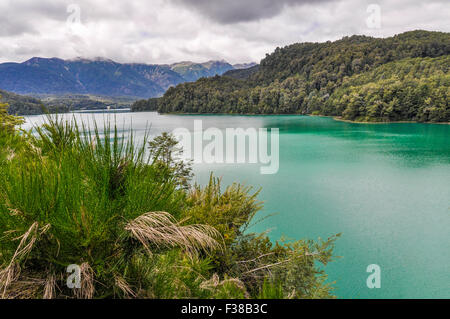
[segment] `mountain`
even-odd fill
[[[71,94],[90,94],[100,96],[147,98],[160,96],[170,87],[189,81],[194,81],[202,77],[221,75],[234,67],[225,61],[211,61],[204,63],[183,62],[170,65],[132,64],[121,64],[108,59],[99,58],[93,59],[85,59],[79,58],[71,60],[64,60],[56,58],[42,58],[36,57],[22,63],[6,63],[0,64],[0,89],[21,94],[35,95],[46,94],[60,95]]]
[[[183,78],[168,68],[155,65],[120,64],[110,60],[102,59],[89,60],[85,59],[65,60],[54,58],[49,59],[41,58],[33,58],[23,63],[8,63],[0,64],[0,88],[9,91],[21,94],[89,94],[113,96],[129,96],[144,97],[161,95],[169,86],[184,82]]]
[[[191,82],[203,77],[209,77],[217,75],[221,75],[226,72],[234,69],[232,65],[224,61],[210,61],[203,63],[195,63],[187,61],[188,62],[183,62],[177,63],[170,65],[170,69],[175,72],[182,76],[186,81]]]
[[[157,102],[158,112],[264,114],[309,114],[334,116],[353,121],[401,121],[450,122],[449,96],[450,88],[450,33],[423,31],[406,32],[389,38],[376,38],[365,36],[357,36],[345,37],[338,41],[321,43],[298,43],[277,49],[261,61],[260,65],[249,69],[229,71],[223,75],[182,84],[168,90]]]

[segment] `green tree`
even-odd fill
[[[9,105],[6,103],[1,103],[0,101],[0,132],[11,132],[14,130],[15,126],[19,125],[23,123],[23,119],[20,117],[13,116],[8,114],[8,109]],[[1,95],[0,98],[1,100]]]
[[[149,142],[149,146],[150,156],[153,162],[153,165],[157,167],[162,176],[168,177],[172,177],[177,184],[185,189],[189,188],[189,183],[192,177],[192,162],[182,160],[183,150],[179,145],[177,140],[171,133],[164,132],[159,136],[158,136]]]

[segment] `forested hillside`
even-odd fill
[[[8,103],[8,110],[9,114],[24,115],[34,115],[41,114],[48,110],[51,112],[65,112],[68,110],[63,105],[55,104],[53,105],[43,104],[41,100],[33,97],[19,95],[6,91],[0,90],[0,103]]]
[[[423,122],[448,122],[450,118],[450,109],[448,103],[450,99],[450,77],[449,73],[450,61],[449,55],[437,58],[421,58],[407,59],[382,65],[371,71],[351,77],[342,84],[318,110],[322,114],[331,115],[340,114],[345,119],[361,121],[398,121],[407,119]]]
[[[315,114],[340,116],[346,119],[360,121],[397,121],[408,120],[438,122],[449,122],[450,118],[448,102],[449,90],[449,69],[450,33],[422,31],[411,31],[393,37],[381,39],[364,36],[346,37],[338,41],[322,43],[300,43],[277,49],[261,61],[257,71],[247,76],[223,76],[200,80],[194,83],[185,83],[169,89],[158,102],[158,112],[240,113],[263,114]]]
[[[8,113],[14,115],[35,115],[47,113],[64,113],[77,110],[110,109],[118,109],[129,108],[135,99],[107,97],[84,95],[63,95],[59,96],[47,95],[40,95],[35,97],[31,96],[20,95],[6,91],[0,90],[0,103],[8,103]]]

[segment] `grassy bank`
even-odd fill
[[[175,140],[168,134],[136,144],[131,133],[126,138],[111,124],[106,124],[104,130],[85,127],[80,123],[68,122],[49,116],[47,123],[34,134],[1,128],[0,136],[0,297],[5,298],[333,298],[333,290],[320,264],[326,264],[332,260],[332,251],[336,236],[324,241],[302,240],[291,242],[271,242],[265,234],[251,234],[246,230],[262,206],[257,198],[258,192],[249,187],[238,184],[222,187],[220,180],[211,176],[209,184],[203,187],[189,184],[192,176],[190,165],[177,160],[179,151]],[[80,270],[80,289],[67,287],[68,265],[78,265]]]

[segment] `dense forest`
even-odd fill
[[[157,111],[158,109],[158,99],[156,98],[151,98],[147,100],[139,100],[133,103],[132,105],[132,109],[134,112],[147,111]]]
[[[207,79],[203,78],[193,83],[185,83],[169,89],[157,102],[157,110],[162,113],[176,112],[197,113],[268,114],[308,114],[338,116],[344,119],[358,121],[400,121],[407,120],[427,122],[450,122],[449,97],[450,34],[440,32],[412,31],[388,38],[375,38],[364,36],[345,37],[335,42],[317,43],[300,43],[277,49],[260,62],[259,67],[252,70],[237,70],[230,74]],[[155,102],[153,99],[146,109],[144,100],[139,102],[139,110],[155,109]]]
[[[153,139],[136,143],[132,135],[126,140],[112,124],[100,129],[49,115],[46,123],[33,132],[16,129],[23,119],[8,114],[6,103],[0,103],[0,234],[0,298],[88,299],[93,298],[301,298],[334,298],[332,284],[328,282],[323,266],[333,260],[334,243],[338,236],[333,236],[326,240],[271,241],[266,233],[256,234],[248,231],[250,225],[258,221],[254,218],[263,206],[257,198],[259,191],[237,183],[222,188],[221,180],[212,176],[206,186],[191,185],[192,168],[189,162],[177,160],[181,155],[175,137],[166,133]],[[78,265],[80,273],[78,287],[69,287],[70,265]]]

